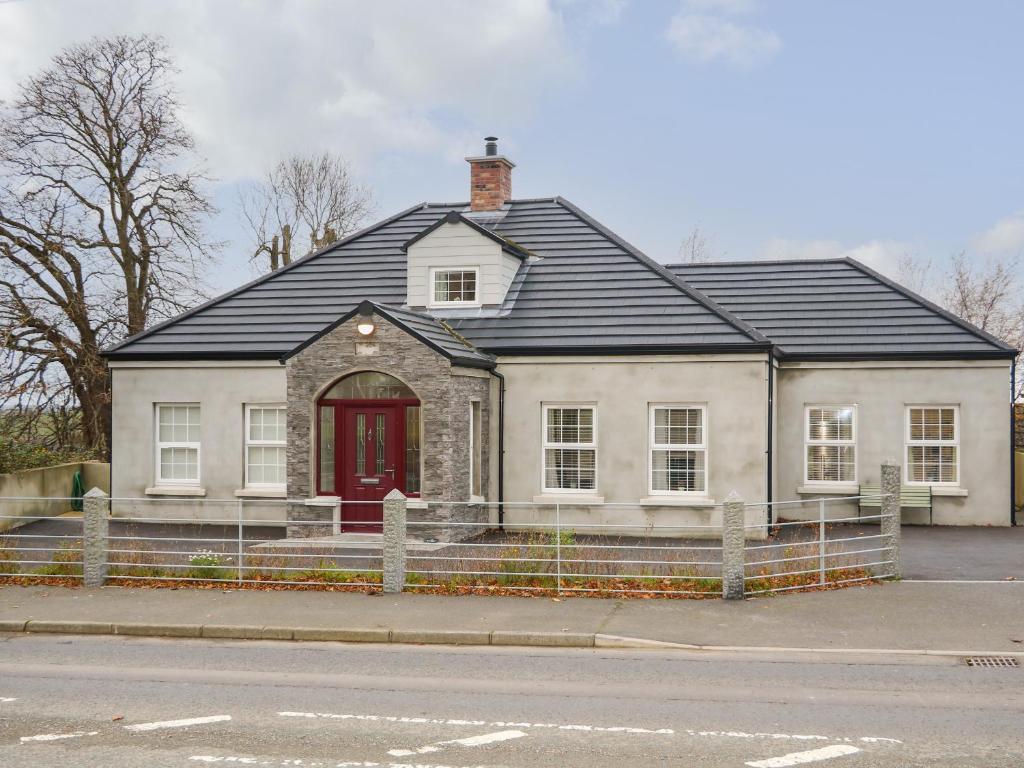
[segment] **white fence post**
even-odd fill
[[[107,554],[109,523],[109,497],[100,489],[95,487],[83,496],[83,522],[82,553],[84,584],[88,587],[103,586],[107,574]]]
[[[556,503],[556,575],[556,594],[561,594],[561,538],[560,515],[560,505]]]
[[[901,466],[895,463],[887,461],[881,465],[881,481],[880,532],[883,537],[883,545],[888,551],[888,558],[891,562],[892,575],[896,578],[902,578],[900,555],[901,518]]]
[[[823,586],[826,582],[826,563],[825,544],[826,540],[825,531],[825,498],[819,499],[819,524],[818,537],[819,559],[819,584]]]
[[[726,599],[742,599],[744,595],[745,557],[744,549],[745,543],[745,503],[736,491],[732,491],[723,503],[722,527],[722,596]]]
[[[385,497],[383,503],[383,589],[384,593],[398,593],[403,591],[406,573],[406,541],[407,499],[398,489],[393,489]]]
[[[243,506],[244,500],[240,497],[237,501],[238,523],[237,561],[236,563],[237,569],[237,581],[240,585],[243,580],[243,568],[244,550],[243,539],[244,535],[243,512]]]

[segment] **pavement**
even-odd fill
[[[952,657],[924,657],[742,654],[713,652],[601,649],[501,648],[104,637],[14,634],[0,637],[0,765],[11,768],[186,768],[207,765],[318,768],[616,768],[640,766],[700,766],[710,768],[913,768],[917,766],[1008,768],[1024,766],[1024,668],[975,669]]]
[[[1024,580],[993,583],[884,583],[824,592],[789,594],[740,601],[708,600],[619,600],[588,598],[542,598],[296,591],[263,591],[220,589],[179,589],[31,587],[7,586],[0,588],[0,630],[35,633],[74,633],[364,642],[518,645],[643,647],[666,643],[689,647],[790,648],[832,651],[991,652],[1024,654]]]

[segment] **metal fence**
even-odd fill
[[[412,591],[452,594],[528,594],[694,598],[729,597],[836,587],[899,576],[899,508],[886,494],[876,515],[845,515],[865,497],[841,497],[775,504],[770,526],[764,504],[747,504],[735,498],[701,513],[707,522],[691,524],[644,513],[639,505],[503,504],[500,527],[497,504],[408,501],[399,494],[381,503],[359,502],[359,510],[376,519],[352,526],[349,502],[331,502],[327,515],[306,521],[283,516],[286,504],[303,505],[302,500],[110,499],[96,490],[85,497],[84,512],[28,520],[19,517],[20,526],[0,535],[0,581],[20,583],[215,585],[253,588]],[[817,510],[817,520],[785,521],[786,512],[810,504]]]

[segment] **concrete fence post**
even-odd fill
[[[398,593],[403,591],[406,572],[406,545],[407,499],[399,490],[393,489],[385,496],[383,504],[383,592],[388,593]]]
[[[745,509],[744,500],[734,491],[728,495],[723,504],[722,527],[722,596],[726,599],[742,599],[744,595],[745,557],[744,549],[745,543]]]
[[[887,551],[888,559],[892,562],[891,571],[896,578],[902,578],[900,557],[901,509],[900,499],[901,493],[901,480],[902,470],[900,465],[887,461],[881,465],[881,484],[880,532],[883,544]]]
[[[83,524],[82,553],[84,584],[88,587],[103,586],[107,573],[107,555],[109,520],[109,497],[101,489],[94,487],[83,496]]]

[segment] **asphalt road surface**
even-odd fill
[[[658,766],[865,768],[876,766],[1021,766],[1024,762],[1024,667],[977,669],[948,657],[721,654],[650,651],[466,648],[142,639],[0,634],[0,766],[184,768],[215,766],[387,767]]]

